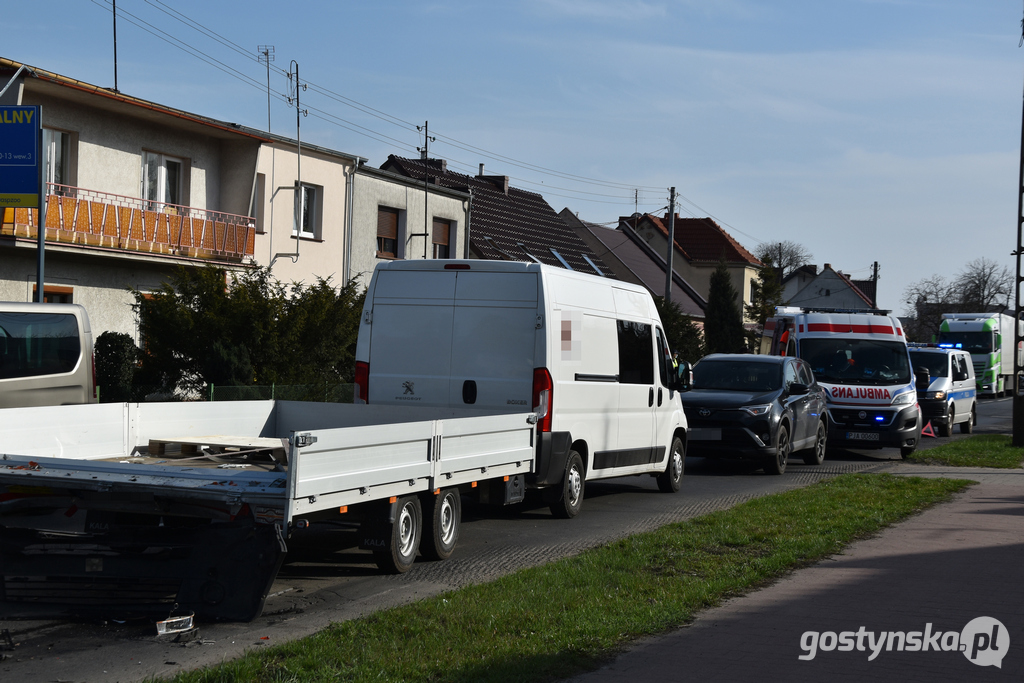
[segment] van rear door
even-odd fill
[[[449,397],[451,406],[475,407],[517,412],[530,410],[539,312],[538,305],[539,285],[537,272],[491,272],[475,270],[459,270],[456,281]]]
[[[452,336],[457,272],[441,270],[428,271],[380,269],[377,274],[373,295],[372,322],[368,327],[370,339],[369,395],[373,403],[410,403],[441,406],[448,405],[452,358]],[[398,329],[407,332],[400,335],[393,333]]]

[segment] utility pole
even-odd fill
[[[421,159],[424,163],[424,232],[422,236],[424,240],[424,259],[428,258],[427,251],[429,236],[428,220],[429,220],[428,206],[429,152],[429,143],[436,140],[436,138],[429,136],[428,121],[426,121],[423,127],[417,126],[417,130],[424,132],[424,146],[418,150],[421,152]],[[415,234],[411,236],[419,236]]]
[[[113,14],[113,45],[114,67],[114,91],[115,93],[119,92],[118,87],[117,58],[117,47],[116,24],[116,17],[117,13],[116,4],[116,0],[113,0],[112,4]]]
[[[675,213],[675,187],[670,187],[669,209],[669,228],[668,235],[666,280],[665,299],[666,305],[671,303],[674,245],[674,235],[675,227],[674,223]]]
[[[1014,359],[1013,403],[1012,422],[1012,445],[1016,447],[1024,447],[1024,395],[1021,391],[1021,382],[1022,368],[1020,354],[1022,339],[1021,329],[1022,309],[1021,287],[1024,280],[1022,273],[1022,252],[1024,252],[1024,109],[1022,109],[1021,147],[1018,187],[1017,246],[1013,254],[1016,260],[1015,292]],[[1019,44],[1024,44],[1024,33]],[[1024,29],[1024,21],[1021,28]]]
[[[268,109],[268,126],[267,131],[271,132],[271,95],[270,72],[270,63],[275,61],[275,46],[271,45],[258,45],[258,62],[266,64],[267,74],[267,87]]]
[[[874,308],[878,308],[878,295],[877,284],[879,276],[879,265],[877,261],[874,261],[872,269],[873,295],[872,295]]]

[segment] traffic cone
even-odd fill
[[[921,435],[936,438],[936,435],[931,424],[930,420],[922,430]]]

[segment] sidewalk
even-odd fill
[[[571,679],[572,683],[635,683],[639,681],[803,681],[848,680],[951,681],[1022,680],[1024,676],[1024,471],[935,467],[897,464],[889,471],[900,474],[973,479],[981,482],[954,499],[849,547],[844,553],[792,574],[772,585],[700,614],[692,624],[667,635],[643,640],[598,671]],[[995,640],[999,651],[986,650],[993,623],[968,633],[969,647],[977,645],[977,662],[1003,654],[1002,668],[978,666],[959,651],[898,651],[899,636],[894,636],[891,652],[882,647],[871,662],[870,639],[884,632],[944,632],[944,638],[930,637],[930,645],[953,647],[955,637],[976,617],[992,617],[1003,624]],[[849,631],[852,651],[833,650],[835,636]],[[815,639],[822,644],[807,661],[797,657],[810,655]]]

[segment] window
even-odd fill
[[[378,211],[377,246],[377,256],[381,258],[398,258],[398,236],[399,210],[379,206]]]
[[[43,148],[45,159],[45,182],[58,185],[72,185],[70,164],[71,152],[71,134],[53,129],[43,128]],[[55,188],[56,193],[63,194],[61,188]]]
[[[784,368],[784,374],[783,385],[786,390],[789,390],[790,386],[795,382],[797,382],[797,370],[795,362],[788,362]]]
[[[144,152],[142,175],[143,197],[147,202],[147,208],[151,210],[159,210],[174,213],[175,209],[166,205],[184,205],[182,186],[184,160],[152,152]]]
[[[604,273],[601,270],[586,254],[581,254],[584,260],[592,267],[596,274],[602,277],[605,277]]]
[[[24,313],[5,312],[0,314],[0,379],[31,377],[72,372],[79,363],[82,348],[78,322],[73,314]]]
[[[74,303],[73,298],[73,288],[65,286],[44,285],[43,296],[43,303],[52,303],[67,304]],[[38,287],[33,284],[32,300],[37,301]]]
[[[265,216],[264,214],[266,178],[265,174],[258,173],[256,177],[256,181],[253,193],[249,216],[255,219],[255,227],[258,232],[265,232],[264,221]]]
[[[432,240],[433,246],[433,259],[450,259],[450,245],[451,221],[434,218],[433,221]]]
[[[662,386],[669,386],[669,379],[676,374],[672,361],[672,354],[660,328],[655,328],[658,353],[659,360],[658,365]]]
[[[322,187],[302,183],[300,190],[296,194],[296,201],[299,202],[298,208],[299,224],[298,237],[309,239],[320,239],[320,233],[322,206]]]
[[[651,325],[642,323],[618,320],[617,325],[618,339],[619,383],[654,385],[654,370],[653,343]]]
[[[549,250],[561,264],[565,268],[569,270],[574,270],[565,259],[561,255],[559,252],[552,248],[549,248]]]

